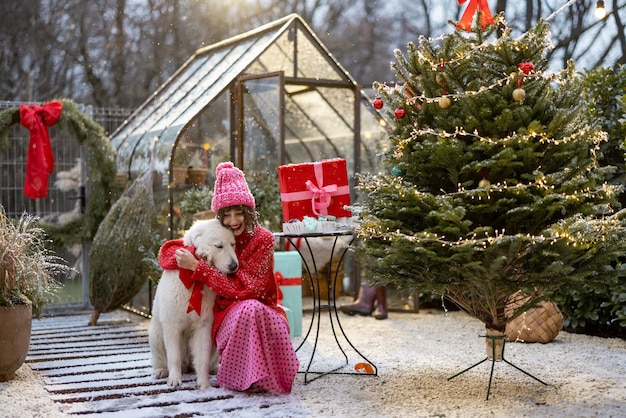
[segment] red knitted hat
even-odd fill
[[[216,213],[222,208],[239,205],[247,206],[253,209],[255,208],[255,200],[249,189],[243,172],[238,168],[234,166],[232,162],[222,162],[216,168],[216,178],[214,190],[214,195],[211,204],[211,210]]]

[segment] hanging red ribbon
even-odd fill
[[[280,284],[281,284],[283,280],[283,276],[280,272],[276,272],[275,271],[274,276],[277,286],[277,302],[280,306],[282,304],[283,294],[281,289],[280,288]]]
[[[54,125],[60,117],[62,112],[62,103],[58,101],[54,101],[41,106],[34,104],[20,106],[20,119],[23,126],[30,130],[30,140],[27,154],[26,171],[24,190],[26,196],[33,199],[46,197],[48,192],[48,179],[54,168],[54,159],[47,127]]]
[[[482,29],[484,30],[487,24],[495,24],[494,20],[488,5],[487,0],[470,0],[469,4],[457,26],[456,29],[464,29],[470,33],[473,17],[477,10],[481,13],[479,17]],[[468,0],[458,0],[459,5],[464,3]]]

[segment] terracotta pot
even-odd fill
[[[489,360],[501,361],[503,357],[504,346],[506,337],[505,332],[487,328],[486,331],[486,348],[487,356]]]
[[[17,370],[21,367],[25,360],[28,352],[31,335],[32,311],[32,304],[17,305],[10,307],[0,307],[0,340],[0,381],[5,381],[13,379]]]
[[[197,212],[192,215],[193,220],[207,220],[214,219],[216,216],[215,212],[214,212],[210,210],[206,210],[208,211]]]
[[[187,180],[188,172],[188,166],[182,166],[176,165],[172,167],[172,180],[174,184],[185,184]]]
[[[205,184],[206,178],[206,176],[208,172],[208,170],[204,168],[189,168],[188,171],[188,181],[190,184],[201,185]]]

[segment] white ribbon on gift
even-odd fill
[[[328,208],[331,202],[332,195],[340,195],[349,194],[350,190],[348,185],[340,186],[336,184],[324,185],[322,162],[315,162],[313,165],[316,183],[308,179],[305,183],[307,190],[303,191],[285,193],[281,193],[281,200],[284,202],[290,202],[310,199],[313,213],[318,216],[323,216],[328,215]]]

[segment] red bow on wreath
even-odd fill
[[[26,170],[26,174],[24,186],[24,194],[28,197],[33,199],[46,197],[48,192],[48,177],[53,172],[54,160],[47,127],[54,125],[60,117],[62,112],[62,103],[58,101],[54,101],[41,106],[34,104],[20,106],[20,121],[23,126],[30,130],[30,140],[27,155]]]
[[[494,20],[488,5],[487,0],[471,0],[456,28],[457,29],[464,29],[470,33],[473,17],[477,10],[481,13],[479,17],[482,29],[484,30],[487,24],[495,24]],[[459,5],[464,3],[468,0],[458,0]]]

